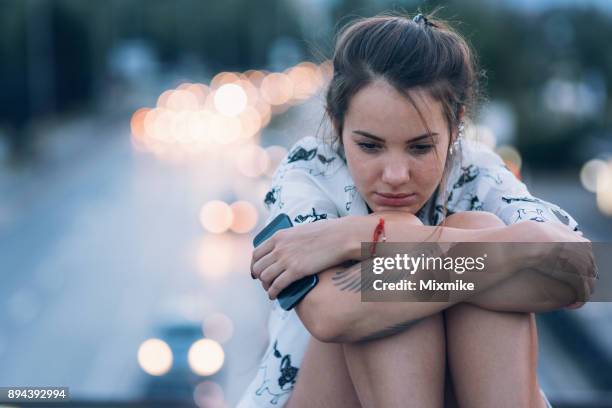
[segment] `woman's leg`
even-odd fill
[[[323,343],[312,337],[310,341],[299,371],[295,387],[287,404],[287,408],[316,408],[403,407],[426,407],[437,408],[443,406],[444,396],[445,351],[443,318],[441,314],[437,314],[421,321],[403,332],[377,340],[354,343]]]
[[[314,407],[319,408],[357,408],[361,406],[352,383],[346,364],[342,344],[332,343],[323,343],[311,337],[299,371],[295,387],[285,408],[309,408]]]
[[[493,312],[467,304],[460,304],[445,311],[447,340],[448,362],[457,400],[460,407],[525,407],[536,408],[545,407],[539,388],[536,376],[537,356],[537,332],[533,314]],[[490,213],[469,212],[455,214],[447,219],[446,226],[469,229],[501,226],[503,222]]]
[[[349,371],[357,393],[363,407],[416,407],[429,407],[433,408],[442,407],[444,402],[445,366],[445,336],[442,314],[436,314],[420,321],[413,326],[397,334],[376,340],[344,344],[344,353]]]
[[[444,397],[446,351],[443,318],[440,313],[420,321],[410,328],[391,336],[380,339],[363,342],[342,344],[322,343],[312,337],[301,365],[295,388],[287,406],[291,408],[314,407],[419,407],[442,408]],[[417,217],[412,217],[414,224],[421,224]]]

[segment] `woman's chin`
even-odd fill
[[[373,206],[375,207],[371,207],[374,212],[394,212],[407,213],[414,214],[415,212],[412,207],[412,206],[407,207],[407,206],[402,207],[398,206]]]

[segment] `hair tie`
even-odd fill
[[[414,17],[412,21],[417,24],[422,23],[426,26],[434,27],[438,27],[437,26],[429,21],[423,14],[419,13]]]

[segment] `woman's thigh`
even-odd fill
[[[322,408],[357,408],[361,406],[347,369],[342,343],[323,343],[311,337],[299,371],[295,387],[286,406],[290,408],[309,408],[313,407]]]
[[[481,407],[495,406],[500,407],[543,407],[536,376],[537,360],[537,340],[535,322],[533,315],[524,313],[509,313],[489,311],[469,304],[460,304],[445,311],[448,355],[448,362],[456,396],[460,406]]]

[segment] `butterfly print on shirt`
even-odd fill
[[[267,192],[265,196],[264,202],[265,206],[269,209],[279,198],[281,187],[279,186],[273,186],[270,191]]]
[[[513,202],[528,202],[537,203],[541,202],[540,200],[535,198],[529,197],[503,197],[502,195],[501,199],[508,204],[512,203]]]
[[[288,158],[287,163],[291,163],[302,160],[309,161],[313,159],[316,155],[318,147],[308,150],[300,146],[298,146],[289,154]]]
[[[317,157],[321,163],[327,165],[335,160],[335,157],[327,158],[323,155],[322,154],[318,154]]]
[[[483,211],[483,204],[480,200],[477,195],[472,195],[469,199],[470,206],[469,211]]]
[[[461,171],[462,173],[454,184],[452,188],[457,189],[472,181],[476,179],[480,173],[480,168],[472,164],[466,167],[461,167]]]
[[[293,220],[297,223],[301,223],[305,222],[309,219],[312,218],[312,222],[318,221],[323,219],[327,219],[327,214],[325,213],[319,213],[321,214],[316,213],[316,211],[314,207],[312,209],[312,214],[308,214],[304,215],[298,214]]]

